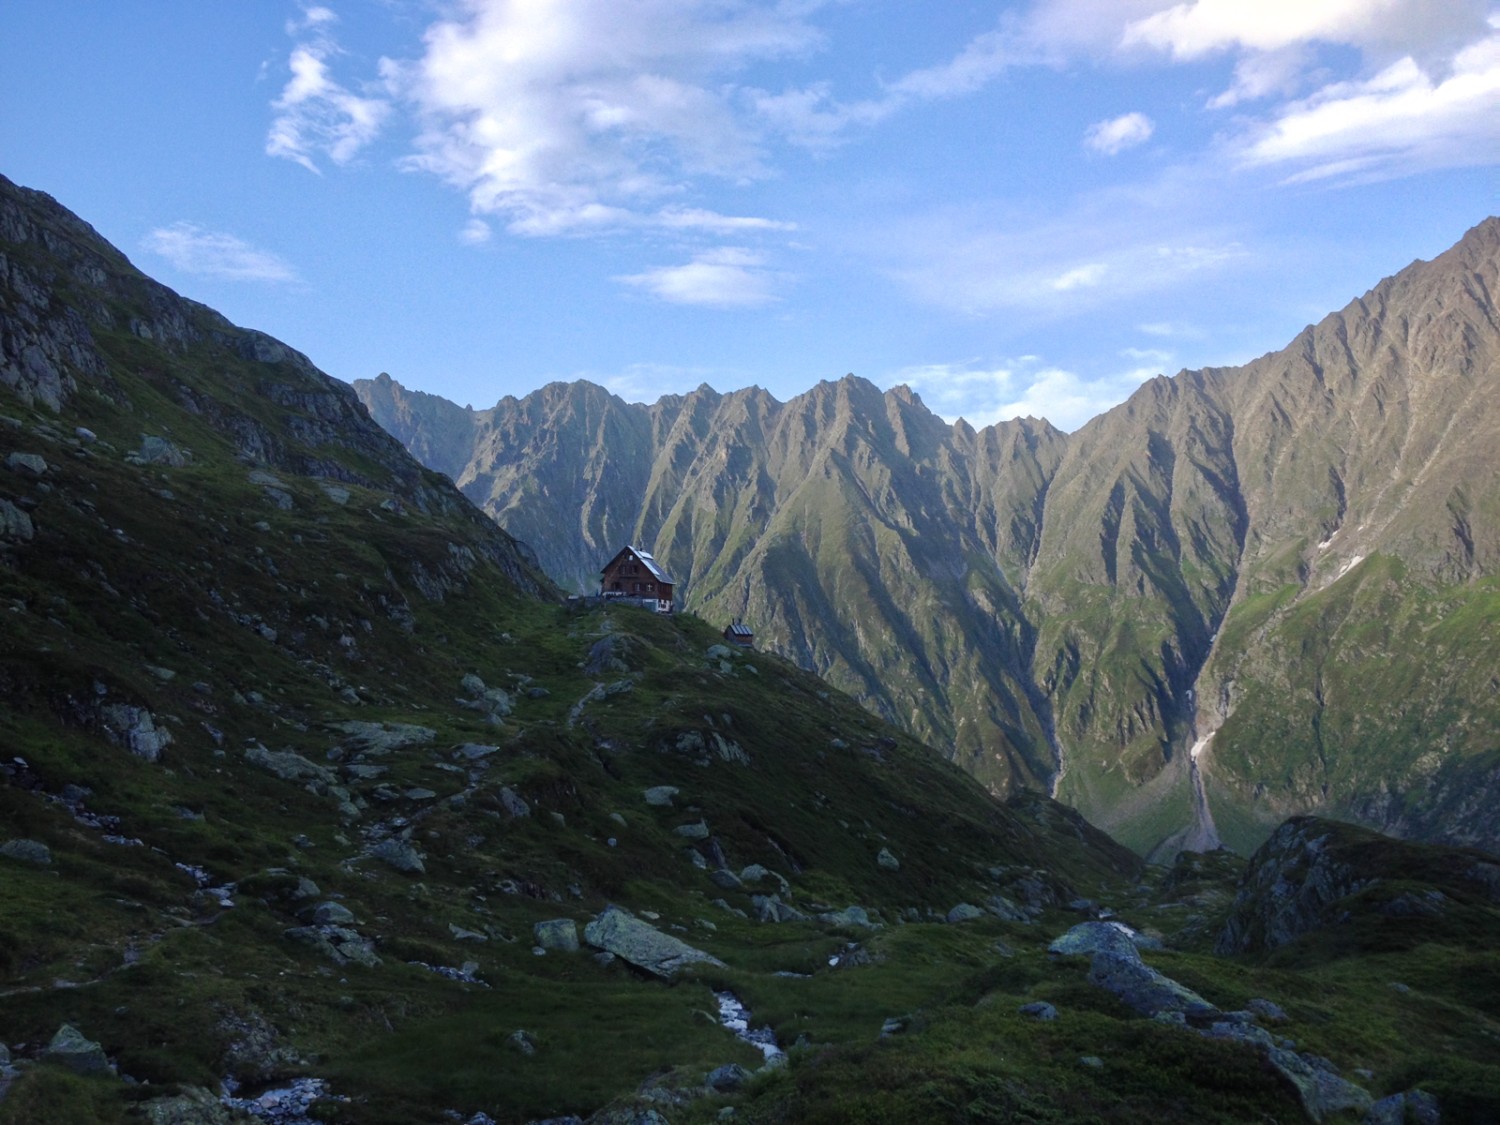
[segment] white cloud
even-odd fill
[[[141,242],[145,249],[165,259],[175,268],[185,273],[228,279],[273,282],[295,282],[299,278],[292,266],[274,253],[257,249],[234,235],[210,230],[189,222],[179,222],[171,226],[154,229]]]
[[[1449,77],[1436,82],[1410,58],[1399,61],[1368,80],[1331,84],[1311,97],[1287,106],[1274,120],[1253,130],[1243,150],[1243,159],[1252,164],[1300,164],[1293,181],[1357,175],[1391,177],[1431,168],[1494,163],[1500,151],[1500,35],[1495,35],[1458,53]]]
[[[424,55],[412,64],[385,63],[386,77],[418,111],[422,129],[408,167],[436,174],[467,191],[476,211],[503,216],[513,232],[525,234],[584,232],[638,222],[701,176],[741,183],[768,175],[761,121],[750,94],[734,81],[751,62],[808,53],[822,41],[805,17],[818,5],[812,0],[763,4],[699,0],[576,0],[564,5],[518,0],[462,0],[449,16],[427,28]]]
[[[469,245],[481,245],[489,241],[492,236],[492,230],[489,224],[482,219],[471,218],[460,231],[459,237],[462,242]]]
[[[1143,143],[1151,137],[1154,131],[1154,123],[1144,113],[1132,112],[1115,118],[1101,121],[1089,127],[1085,134],[1084,143],[1089,148],[1106,155],[1114,155]]]
[[[661,300],[671,303],[725,308],[762,306],[778,299],[775,290],[783,275],[765,267],[764,256],[742,248],[726,247],[700,253],[684,265],[658,267],[636,274],[617,277],[618,281],[645,290]]]
[[[887,386],[904,383],[919,391],[928,407],[951,423],[961,418],[977,428],[1020,417],[1042,417],[1060,429],[1071,432],[1095,416],[1125,400],[1143,381],[1158,373],[1156,367],[1140,366],[1091,380],[1032,356],[1023,356],[988,365],[972,362],[935,364],[901,369],[885,380]]]
[[[292,75],[271,107],[277,112],[268,132],[265,151],[272,156],[289,159],[316,173],[320,171],[314,159],[321,154],[337,164],[346,164],[379,134],[392,109],[383,97],[357,95],[332,78],[328,61],[342,52],[328,30],[338,17],[325,6],[306,9],[303,20],[287,24],[290,35],[310,34],[293,48],[288,64]]]
[[[1095,262],[1070,269],[1050,281],[1050,288],[1057,292],[1065,292],[1080,288],[1093,287],[1099,285],[1108,272],[1108,264]]]

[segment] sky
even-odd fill
[[[757,384],[783,400],[850,371],[885,387],[909,384],[937,414],[978,426],[1029,414],[1071,431],[1157,373],[1241,363],[1273,349],[1415,259],[1434,257],[1500,206],[1500,0],[372,0],[106,3],[101,0],[0,1],[0,174],[55,196],[165,285],[301,349],[328,374],[350,381],[386,372],[404,385],[481,408],[556,380],[591,379],[636,402],[709,384],[722,392]]]

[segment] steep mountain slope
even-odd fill
[[[687,603],[715,619],[748,616],[775,650],[822,671],[874,710],[931,740],[995,790],[1045,784],[1142,851],[1227,840],[1249,850],[1289,812],[1333,812],[1404,833],[1500,847],[1500,819],[1487,811],[1500,780],[1500,697],[1487,672],[1500,654],[1496,604],[1500,350],[1500,220],[1489,219],[1434,262],[1415,264],[1278,351],[1246,366],[1159,377],[1070,437],[1028,419],[980,431],[939,421],[902,387],[884,394],[851,376],[780,405],[759,390],[665,398],[653,406],[630,406],[587,384],[559,385],[460,419],[384,377],[355,385],[375,417],[415,449],[451,432],[443,454],[465,492],[505,526],[536,538],[544,570],[585,588],[599,559],[626,537],[647,544],[686,584]]]
[[[723,651],[704,623],[629,610],[571,611],[525,550],[373,423],[350,392],[294,351],[155,284],[49,197],[0,182],[0,745],[0,1121],[120,1121],[133,1103],[208,1098],[191,1120],[230,1120],[203,1092],[227,1078],[251,1089],[311,1074],[336,1084],[318,1119],[409,1122],[483,1110],[508,1121],[595,1108],[663,1069],[757,1060],[758,1052],[693,1015],[716,1006],[706,977],[671,990],[643,983],[621,966],[647,955],[623,942],[614,966],[554,948],[617,903],[680,932],[744,989],[784,968],[810,973],[880,922],[931,931],[959,900],[987,902],[991,928],[1129,882],[1138,861],[1068,811],[1047,801],[1000,805],[960,771],[781,659]],[[963,963],[898,974],[912,1002],[974,970]],[[885,987],[874,981],[856,1005],[878,1025]]]
[[[471,446],[447,449],[429,465],[464,463],[454,478],[466,495],[538,552],[543,568],[574,589],[592,590],[602,562],[627,541],[649,542],[687,592],[688,607],[717,620],[745,616],[775,650],[824,676],[880,714],[943,748],[987,784],[1004,793],[1018,781],[1044,786],[1057,766],[1045,735],[1046,700],[1029,683],[1031,632],[1019,612],[1018,579],[1036,546],[1042,490],[1059,457],[1063,435],[1044,423],[1014,422],[979,433],[942,423],[903,387],[884,395],[867,382],[847,376],[782,405],[757,387],[723,396],[706,387],[646,406],[630,405],[590,384],[556,385],[469,415]],[[435,445],[443,433],[463,434],[449,403],[407,391],[386,376],[356,385],[373,416],[417,452]]]

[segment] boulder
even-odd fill
[[[1362,1125],[1441,1125],[1442,1119],[1441,1109],[1437,1099],[1430,1094],[1420,1090],[1410,1090],[1381,1098],[1373,1104],[1362,1120]]]
[[[373,968],[381,964],[380,958],[375,954],[373,942],[353,929],[337,925],[315,925],[284,930],[284,937],[310,946],[338,965],[355,964]]]
[[[339,903],[331,901],[326,901],[317,905],[312,911],[312,921],[317,925],[353,925],[356,920],[354,914],[346,907]]]
[[[727,869],[717,869],[710,872],[709,877],[714,884],[724,890],[741,890],[743,885],[739,877]]]
[[[817,916],[819,921],[832,926],[874,928],[880,924],[871,919],[868,909],[856,905],[852,905],[840,911],[822,913]]]
[[[900,870],[900,863],[896,856],[886,847],[882,847],[877,854],[876,859],[877,864],[881,869],[891,871],[896,871]]]
[[[88,1039],[79,1031],[70,1025],[64,1024],[58,1030],[48,1045],[41,1053],[41,1059],[59,1064],[80,1075],[95,1075],[112,1073],[113,1069],[101,1045]]]
[[[660,977],[669,978],[688,964],[701,963],[722,967],[723,963],[714,957],[658,930],[618,907],[611,905],[584,929],[584,940],[590,947],[611,953],[635,966]]]
[[[715,1093],[724,1094],[737,1092],[749,1081],[751,1074],[746,1068],[735,1062],[716,1068],[706,1076],[705,1085]]]
[[[1048,1022],[1053,1021],[1057,1018],[1057,1010],[1052,1004],[1041,1001],[1021,1005],[1018,1010],[1021,1014],[1030,1016],[1040,1021]]]
[[[106,704],[99,709],[105,736],[147,762],[156,762],[164,748],[173,741],[171,734],[165,729],[157,726],[151,712],[141,707],[125,704]]]
[[[1199,995],[1142,962],[1132,946],[1130,957],[1103,951],[1094,955],[1088,978],[1090,982],[1112,993],[1134,1010],[1153,1017],[1168,1013],[1180,1013],[1186,1016],[1205,1016],[1215,1011],[1215,1007]]]
[[[701,819],[697,822],[680,825],[673,829],[673,833],[680,837],[691,840],[703,840],[708,838],[711,834],[710,830],[705,821]]]
[[[48,464],[41,455],[17,452],[12,452],[6,458],[5,465],[8,470],[32,477],[41,477],[48,471]]]
[[[778,895],[773,894],[769,896],[759,895],[752,896],[752,908],[754,915],[759,921],[773,923],[804,921],[809,920],[809,916],[782,901]]]
[[[1321,1122],[1329,1116],[1349,1111],[1361,1113],[1372,1108],[1373,1099],[1366,1090],[1343,1079],[1329,1061],[1313,1054],[1298,1054],[1282,1048],[1272,1048],[1265,1055],[1274,1069],[1293,1086],[1306,1114],[1315,1122]]]
[[[400,872],[418,874],[426,872],[422,856],[412,844],[398,837],[388,837],[369,852],[372,857],[380,860]]]
[[[225,1107],[215,1094],[203,1087],[185,1086],[174,1096],[156,1098],[146,1102],[140,1107],[147,1125],[242,1125],[250,1119],[243,1112]]]
[[[530,805],[508,787],[502,787],[498,795],[500,803],[506,814],[513,819],[529,817],[531,812]]]
[[[1048,953],[1062,956],[1092,956],[1099,953],[1109,953],[1129,960],[1140,961],[1138,950],[1125,927],[1108,922],[1091,921],[1075,925],[1049,945]]]
[[[946,913],[945,922],[952,924],[976,920],[985,917],[985,912],[979,908],[969,903],[959,903]]]
[[[40,865],[51,865],[51,850],[46,845],[34,840],[26,839],[12,839],[0,845],[0,854],[13,859]]]
[[[670,807],[673,803],[673,799],[680,791],[677,787],[668,785],[661,785],[648,788],[643,791],[644,800],[649,805],[657,807]]]
[[[338,780],[333,771],[291,751],[272,751],[257,743],[245,751],[246,761],[287,781],[308,781],[321,783],[325,785],[336,785]]]
[[[17,507],[8,500],[0,499],[0,540],[9,540],[15,542],[28,542],[33,539],[35,532],[33,523],[28,513]]]
[[[536,946],[549,951],[568,952],[576,952],[580,949],[576,922],[570,918],[561,918],[539,922],[534,925],[534,939]]]

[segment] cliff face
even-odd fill
[[[451,408],[382,380],[355,386],[376,417],[415,450],[457,433],[428,463],[452,465],[461,488],[505,526],[537,546],[544,568],[566,584],[589,589],[600,560],[625,539],[647,543],[685,585],[688,606],[715,619],[746,616],[771,647],[823,672],[877,711],[939,745],[994,789],[1047,785],[1142,850],[1219,837],[1249,849],[1285,814],[1312,810],[1352,816],[1392,830],[1500,845],[1495,819],[1459,797],[1468,784],[1493,793],[1500,691],[1489,676],[1499,654],[1500,449],[1500,220],[1487,220],[1436,261],[1416,263],[1274,352],[1241,368],[1192,371],[1154,380],[1070,437],[1031,419],[976,431],[940,421],[903,387],[885,393],[851,376],[780,404],[757,388],[722,396],[706,387],[647,406],[629,405],[588,384],[556,385],[473,414],[470,431],[449,420]]]

